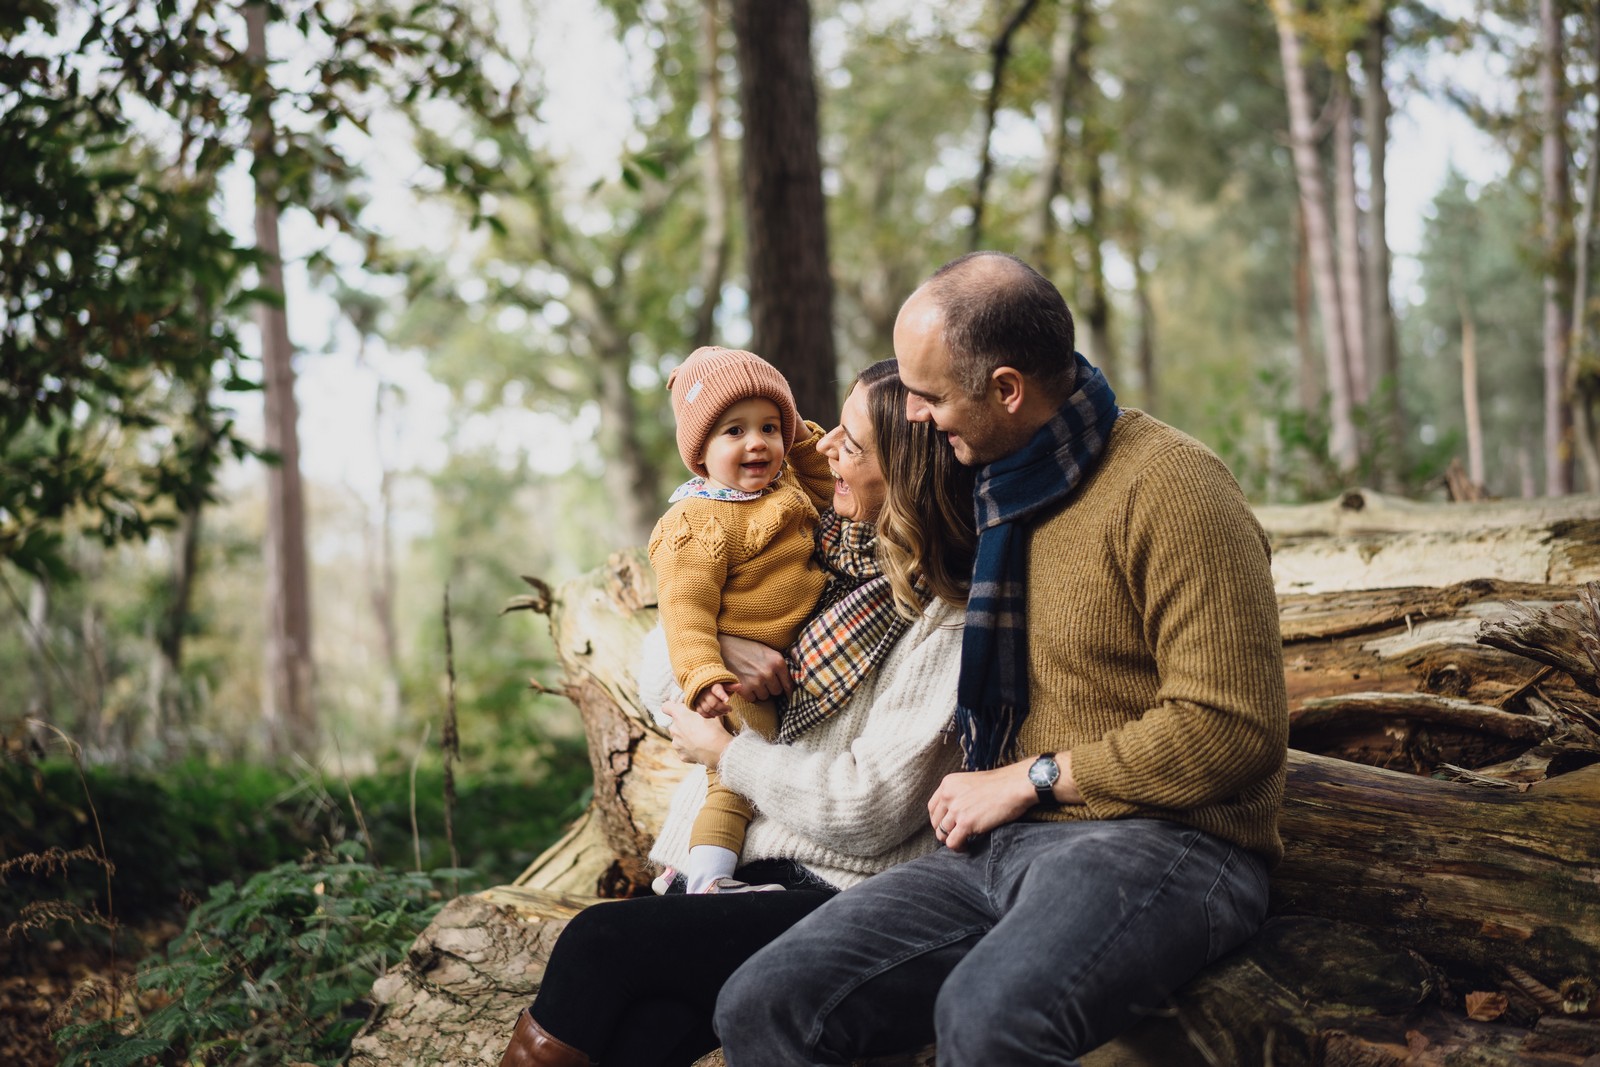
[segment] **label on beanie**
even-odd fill
[[[684,403],[689,404],[694,402],[700,393],[704,384],[703,379],[695,382],[689,389],[684,398]]]

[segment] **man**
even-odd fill
[[[1256,931],[1266,910],[1268,866],[1282,856],[1277,824],[1285,775],[1287,711],[1277,610],[1265,537],[1226,466],[1199,443],[1139,412],[1119,410],[1101,373],[1075,353],[1072,317],[1055,287],[1013,256],[977,252],[946,265],[909,298],[896,323],[894,341],[911,420],[933,420],[963,463],[980,467],[976,498],[980,540],[963,647],[957,721],[968,769],[947,777],[929,802],[930,822],[945,848],[881,874],[830,902],[742,966],[722,992],[715,1021],[731,1067],[842,1063],[938,1041],[940,1065],[1070,1064],[1160,1005],[1170,992]]]

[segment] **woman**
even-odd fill
[[[786,891],[674,895],[601,903],[573,918],[553,949],[538,998],[520,1017],[501,1067],[584,1067],[591,1064],[686,1066],[718,1044],[711,1022],[718,991],[737,966],[838,892],[880,870],[936,848],[925,803],[942,776],[959,765],[959,746],[948,740],[960,657],[961,623],[975,540],[971,499],[972,476],[931,426],[905,420],[906,394],[891,359],[862,372],[843,407],[840,424],[818,443],[836,479],[832,515],[823,517],[818,557],[840,579],[789,655],[799,680],[786,700],[777,743],[747,731],[734,738],[715,720],[701,719],[681,705],[668,705],[675,749],[689,761],[717,768],[724,783],[747,796],[756,807],[736,878],[752,887],[778,887]],[[705,778],[698,773],[679,790],[652,855],[664,863],[678,862]],[[727,651],[733,670],[752,659],[747,648]]]

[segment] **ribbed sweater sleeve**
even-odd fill
[[[817,445],[826,431],[819,424],[806,420],[805,425],[810,433],[791,449],[787,457],[802,490],[819,512],[832,505],[834,479],[826,457],[817,451]]]
[[[691,706],[704,690],[717,683],[729,684],[738,680],[723,662],[717,640],[723,589],[727,581],[732,551],[730,532],[709,509],[694,507],[695,501],[685,501],[673,507],[657,522],[647,549],[658,579],[659,622],[667,638],[674,678]]]
[[[769,742],[749,731],[731,741],[718,767],[724,783],[748,797],[758,809],[758,820],[774,824],[763,831],[752,825],[751,839],[787,831],[800,844],[857,857],[876,857],[928,828],[926,801],[943,775],[957,768],[959,747],[947,731],[953,713],[961,638],[960,613],[941,604],[930,609],[903,637],[891,657],[839,715],[788,745]]]
[[[1287,720],[1276,602],[1264,536],[1222,461],[1197,447],[1176,447],[1167,451],[1145,467],[1125,496],[1119,526],[1126,534],[1111,546],[1158,669],[1160,683],[1155,703],[1136,718],[1072,749],[1073,775],[1095,817],[1117,817],[1132,808],[1195,809],[1222,802],[1271,777],[1282,766],[1287,738]]]

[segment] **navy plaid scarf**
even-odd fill
[[[785,744],[834,715],[845,706],[862,681],[881,663],[910,623],[896,609],[888,577],[884,575],[876,555],[875,524],[844,519],[830,509],[823,512],[818,528],[815,558],[828,573],[828,582],[815,614],[802,629],[785,658],[796,687],[782,702],[778,739]]]
[[[1030,519],[1068,497],[1098,462],[1119,412],[1113,392],[1102,373],[1076,352],[1077,390],[1020,451],[986,465],[979,473],[974,496],[979,537],[964,630],[956,718],[967,770],[992,769],[1010,758],[1029,709],[1026,617],[1026,528]]]

